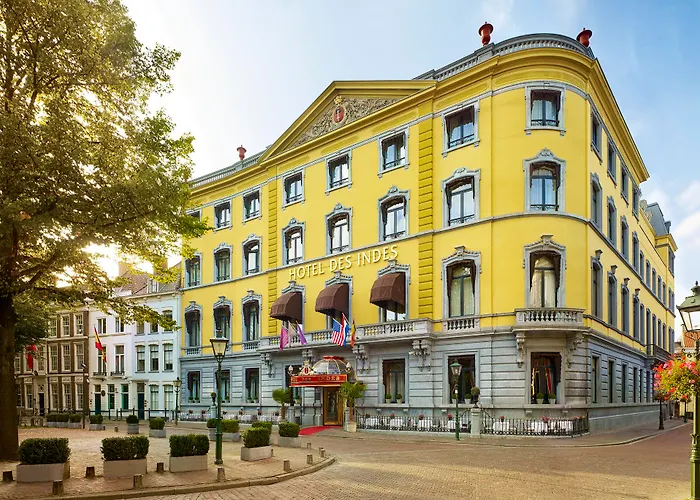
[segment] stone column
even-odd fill
[[[472,407],[470,410],[471,422],[471,433],[470,431],[471,436],[480,436],[481,432],[482,422],[482,413],[480,408],[476,407]]]

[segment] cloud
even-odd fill
[[[694,180],[682,191],[677,200],[680,205],[686,210],[694,210],[700,207],[700,181]]]
[[[494,32],[497,28],[501,32],[508,32],[514,28],[513,16],[514,10],[514,0],[486,0],[481,5],[481,14],[485,21],[487,21],[494,26]]]

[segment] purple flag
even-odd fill
[[[281,350],[285,349],[283,348],[289,345],[289,334],[287,328],[283,325],[281,329],[280,338],[280,350]]]
[[[304,335],[303,329],[301,324],[299,323],[297,323],[297,331],[299,335],[301,345],[306,345],[307,343],[307,341]]]

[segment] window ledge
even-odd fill
[[[221,230],[230,229],[232,228],[232,224],[229,223],[229,224],[223,226],[217,227],[214,228],[213,231],[216,232]]]
[[[297,204],[303,204],[305,200],[306,199],[302,197],[301,199],[293,201],[288,203],[284,203],[282,206],[282,208],[283,210],[290,206]]]
[[[443,158],[447,157],[449,153],[453,152],[454,151],[465,147],[470,146],[478,147],[480,142],[479,138],[476,138],[472,140],[443,150],[442,154]]]
[[[378,174],[378,177],[381,178],[384,174],[403,168],[407,170],[408,169],[410,164],[409,162],[405,162],[405,163],[390,167],[390,168],[385,169],[381,170]]]
[[[444,228],[447,229],[454,228],[458,228],[464,226],[468,226],[475,223],[480,222],[480,219],[479,219],[475,217],[475,218],[462,222],[451,224],[448,221],[444,226]]]
[[[347,187],[348,189],[352,186],[352,182],[349,181],[345,183],[337,186],[331,187],[327,187],[326,191],[325,189],[325,193],[327,196],[332,192]]]
[[[601,165],[602,165],[603,161],[602,154],[595,144],[591,143],[591,151],[593,151],[596,155],[598,158]]]
[[[260,220],[262,219],[262,215],[261,212],[253,215],[249,217],[243,219],[242,223],[245,224],[248,222],[250,222],[256,220]]]
[[[530,135],[532,131],[542,130],[559,131],[561,136],[565,136],[566,129],[562,127],[556,126],[557,127],[551,126],[534,126],[530,125],[524,129],[526,134],[526,135]]]
[[[626,203],[628,207],[630,203],[627,195],[623,192],[621,194],[622,199],[626,202]]]
[[[606,168],[607,175],[612,181],[615,186],[617,187],[617,182],[616,178],[610,170],[609,167],[607,170]]]

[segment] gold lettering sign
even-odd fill
[[[397,245],[392,245],[363,251],[352,254],[341,256],[324,261],[317,262],[295,267],[289,269],[289,281],[298,281],[305,278],[338,272],[344,272],[355,266],[358,267],[383,261],[394,260],[398,257]]]

